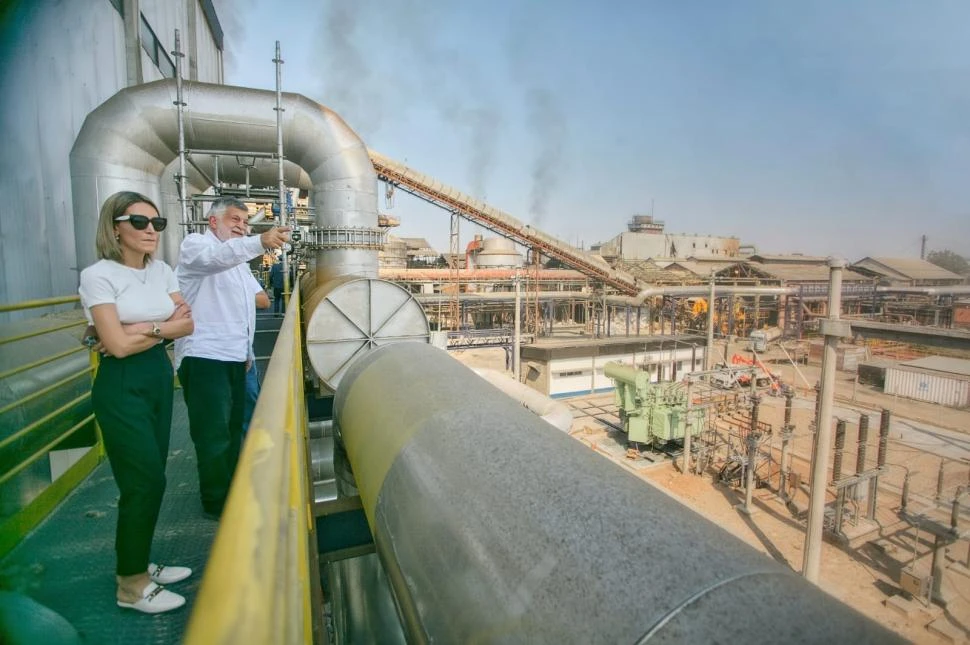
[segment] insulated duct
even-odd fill
[[[315,209],[317,226],[311,230],[307,244],[317,249],[317,284],[343,274],[377,277],[377,250],[381,235],[377,225],[377,178],[362,141],[337,114],[299,94],[284,93],[282,127],[289,179],[302,184],[307,178],[311,184],[311,203]],[[108,195],[121,190],[136,190],[161,203],[162,182],[175,181],[163,171],[178,155],[178,137],[175,80],[163,80],[123,89],[87,116],[75,143],[70,157],[78,264],[82,269],[95,261],[95,237],[99,208]],[[186,148],[198,151],[230,151],[235,154],[275,152],[277,143],[276,93],[272,91],[185,81],[183,88]],[[203,157],[192,156],[199,168],[212,179],[212,156],[207,163]],[[238,169],[223,162],[220,177],[239,176]],[[192,183],[205,184],[202,173],[193,172]]]
[[[556,401],[542,394],[528,386],[503,373],[496,370],[481,368],[473,368],[474,372],[500,390],[551,425],[563,432],[569,432],[573,423],[574,419],[569,407],[560,401]]]
[[[408,642],[651,643],[899,643],[903,639],[843,604],[697,514],[553,428],[441,350],[414,342],[381,347],[356,362],[345,375],[335,397],[336,418],[378,552],[387,573]]]

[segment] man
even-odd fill
[[[195,325],[194,333],[175,342],[175,364],[188,410],[191,436],[195,445],[203,510],[210,516],[219,517],[224,505],[239,454],[245,399],[245,376],[251,360],[255,326],[255,293],[262,290],[249,270],[247,262],[269,249],[279,248],[289,240],[289,228],[273,228],[258,236],[246,237],[248,210],[242,200],[224,196],[214,202],[207,215],[209,229],[203,234],[190,234],[183,241],[176,273],[183,296],[192,308]]]
[[[270,281],[273,291],[273,312],[277,315],[282,315],[285,313],[284,308],[283,294],[284,288],[284,280],[283,265],[281,260],[277,258],[271,268],[270,275]]]

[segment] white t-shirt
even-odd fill
[[[90,311],[91,307],[102,304],[115,304],[120,323],[159,322],[167,320],[174,312],[175,306],[170,294],[179,292],[179,285],[173,270],[162,260],[152,260],[145,269],[134,269],[115,261],[103,259],[81,271],[79,292],[85,315],[92,325],[93,321]]]

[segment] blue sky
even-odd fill
[[[921,234],[929,237],[928,247],[970,254],[970,25],[970,3],[960,0],[823,0],[535,1],[449,2],[438,0],[223,0],[216,2],[226,33],[227,83],[273,89],[273,43],[282,41],[284,90],[301,93],[336,110],[375,149],[569,241],[588,244],[614,237],[634,213],[654,213],[673,232],[734,235],[766,252],[800,252],[858,259],[865,255],[918,256]],[[399,192],[393,209],[381,209],[401,218],[400,236],[425,236],[441,250],[447,250],[448,214]],[[462,244],[476,231],[463,222]]]

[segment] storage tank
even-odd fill
[[[514,242],[505,238],[490,238],[483,240],[480,250],[473,252],[473,262],[476,267],[481,268],[520,267],[523,263],[522,256],[517,250]]]

